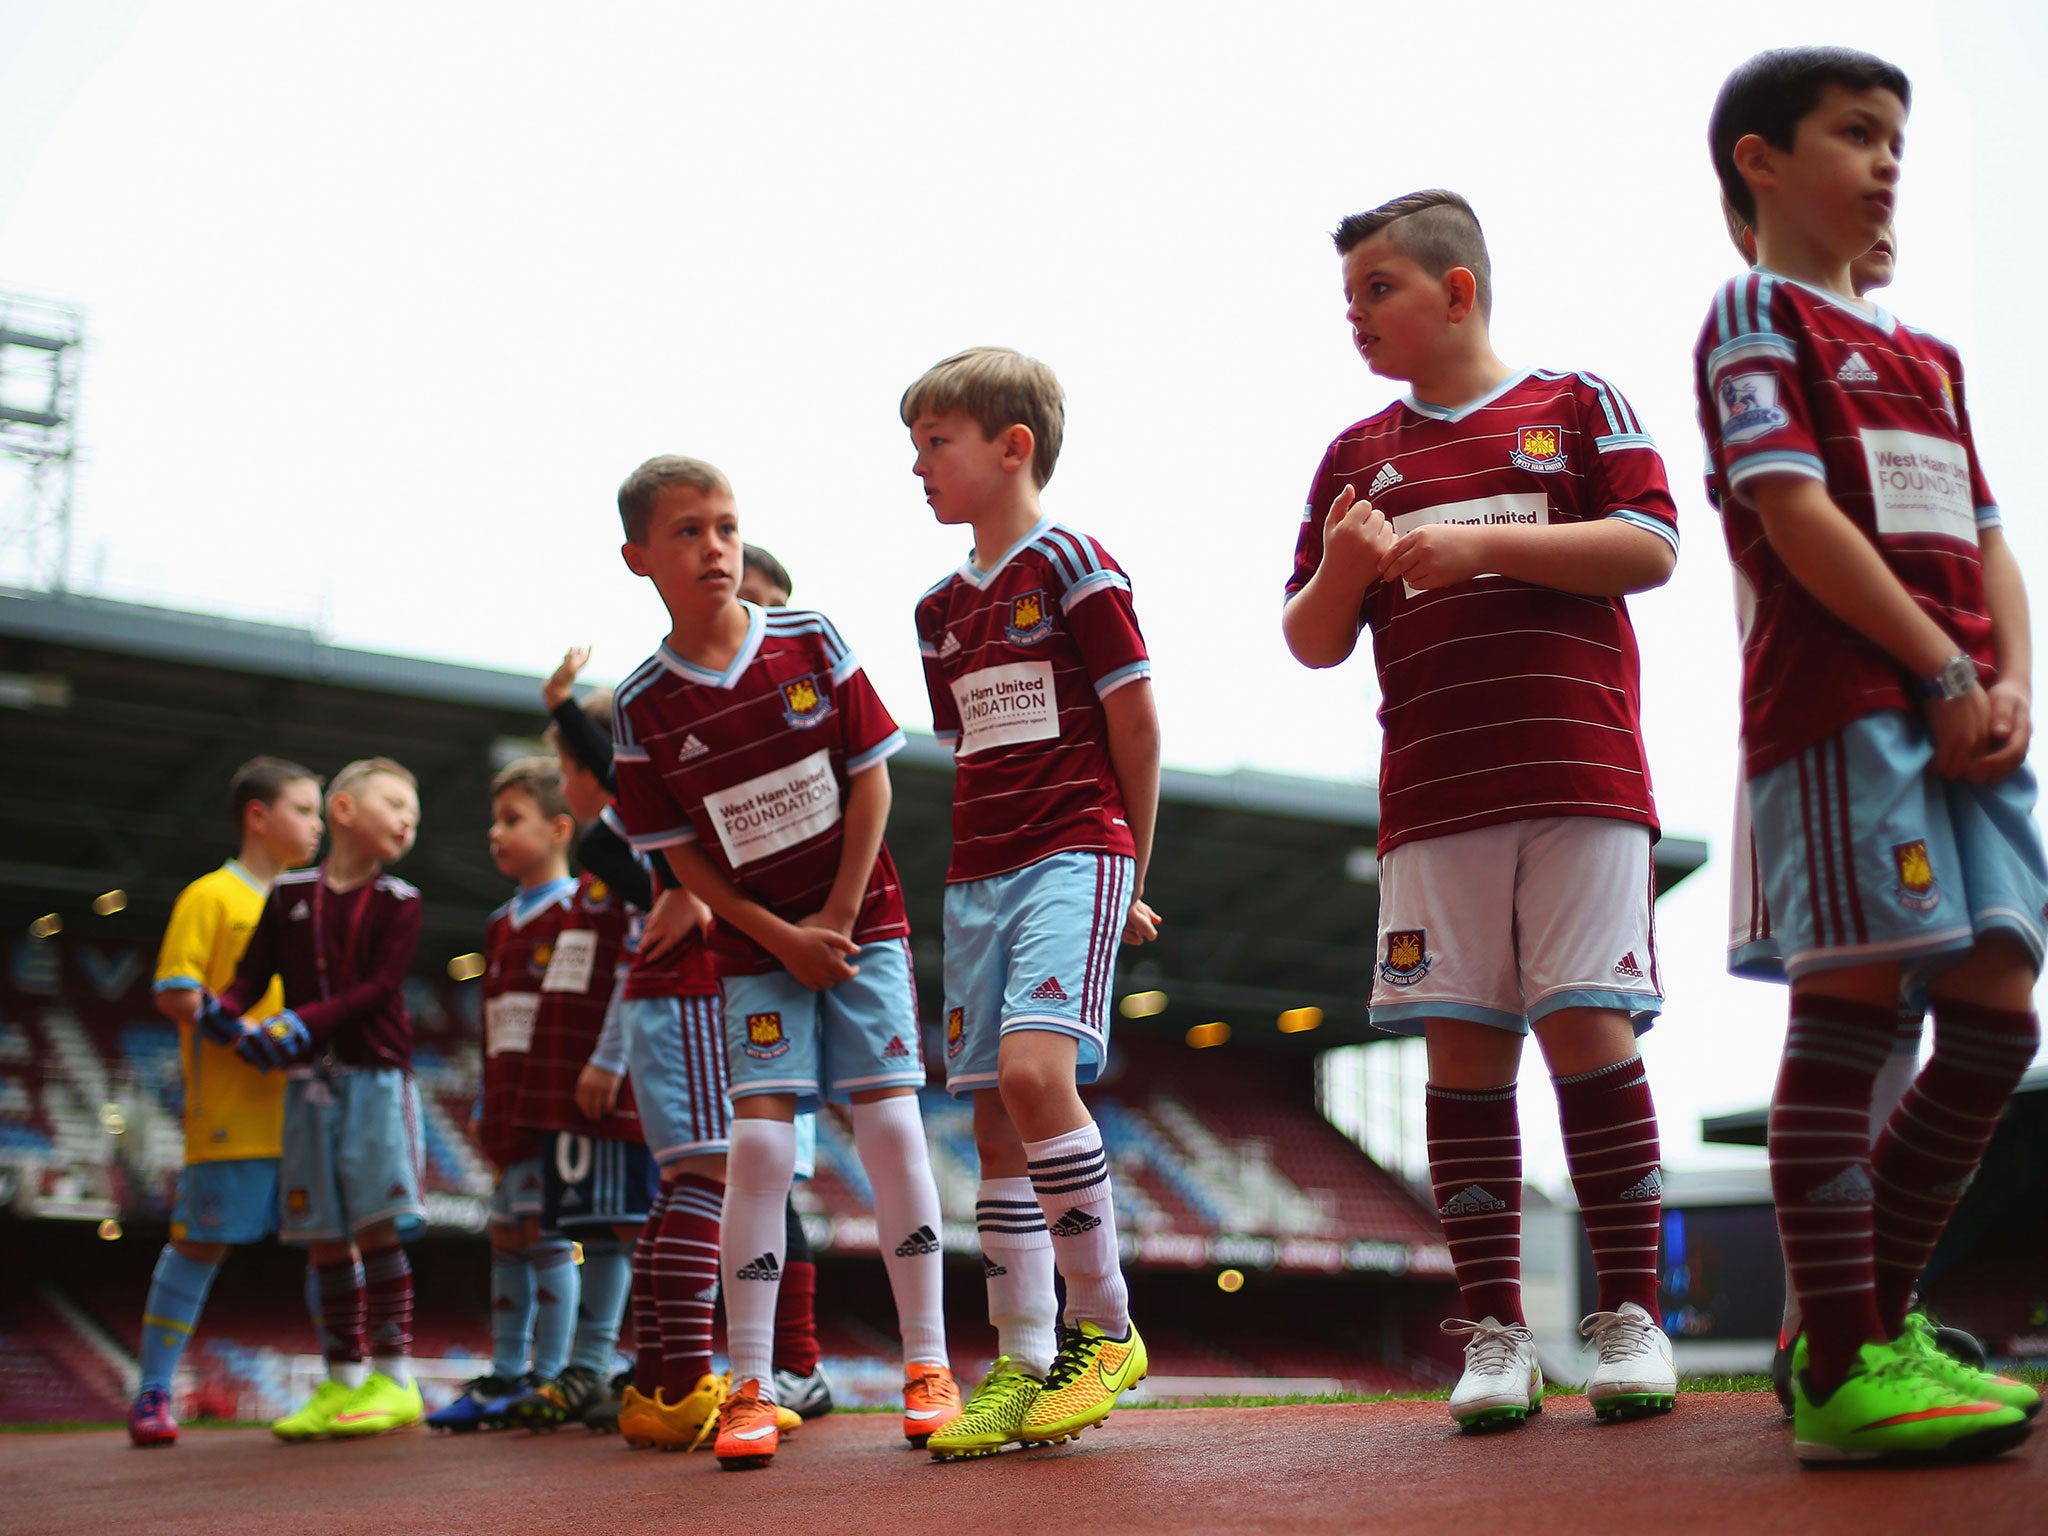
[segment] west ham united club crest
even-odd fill
[[[792,728],[807,729],[820,723],[832,714],[833,708],[818,686],[815,674],[807,674],[781,685],[785,719]]]
[[[1009,620],[1005,631],[1007,639],[1014,644],[1031,645],[1041,640],[1050,632],[1051,623],[1046,611],[1045,595],[1042,590],[1036,590],[1011,599]]]
[[[1892,851],[1899,882],[1893,893],[1901,905],[1916,911],[1931,911],[1940,903],[1942,893],[1934,874],[1925,839],[1917,839],[1910,842],[1894,845]]]
[[[744,1048],[747,1054],[756,1059],[772,1059],[787,1052],[789,1044],[783,1025],[782,1015],[778,1012],[748,1013],[746,1020],[746,1036]]]
[[[1567,468],[1567,457],[1561,450],[1561,428],[1552,425],[1522,427],[1519,431],[1517,445],[1510,453],[1511,462],[1522,470],[1539,473],[1557,473]]]
[[[600,880],[593,880],[586,889],[583,901],[585,911],[593,914],[602,913],[610,910],[614,903],[613,895],[606,883]]]
[[[949,1058],[956,1057],[964,1046],[964,1010],[958,1006],[947,1010],[946,1021],[946,1050]]]
[[[1426,952],[1426,930],[1391,930],[1385,938],[1385,957],[1378,968],[1382,979],[1393,986],[1412,986],[1421,980],[1430,970],[1433,960]]]

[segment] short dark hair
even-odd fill
[[[1846,47],[1806,46],[1766,50],[1736,68],[1724,83],[1709,117],[1709,144],[1714,167],[1727,203],[1744,221],[1753,225],[1756,214],[1755,196],[1734,164],[1734,149],[1741,139],[1753,133],[1781,151],[1793,149],[1799,123],[1813,111],[1830,84],[1855,92],[1887,88],[1910,110],[1912,86],[1902,69],[1877,56]]]
[[[662,455],[647,460],[635,469],[621,485],[617,494],[618,507],[626,539],[629,543],[642,544],[646,542],[655,496],[660,490],[673,486],[691,487],[704,494],[719,492],[731,495],[730,484],[722,472],[705,461],[678,455]]]
[[[1491,262],[1477,215],[1463,196],[1445,189],[1426,189],[1395,198],[1371,210],[1343,218],[1332,237],[1340,256],[1345,256],[1364,241],[1384,231],[1396,249],[1422,267],[1433,278],[1440,278],[1456,266],[1472,272],[1475,283],[1475,306],[1483,319],[1491,316]]]
[[[758,545],[747,543],[743,545],[743,569],[754,572],[787,595],[793,595],[793,582],[786,568],[773,554]]]
[[[545,819],[551,820],[571,815],[559,766],[552,760],[539,757],[528,757],[513,761],[494,776],[490,788],[493,804],[502,793],[515,790],[530,796]]]
[[[242,828],[247,807],[252,804],[273,805],[289,784],[307,780],[318,787],[321,782],[319,776],[298,763],[272,756],[257,756],[244,763],[236,771],[230,783],[231,816],[238,832]]]

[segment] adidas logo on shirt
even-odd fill
[[[939,648],[938,655],[943,660],[958,654],[962,649],[961,644],[953,633],[949,631],[945,636]]]
[[[1646,1177],[1620,1193],[1618,1198],[1625,1201],[1649,1200],[1659,1198],[1663,1189],[1661,1170],[1653,1169]]]
[[[686,763],[708,754],[710,749],[692,733],[687,735],[678,751],[677,758],[678,763]]]
[[[1384,464],[1375,476],[1369,488],[1368,499],[1375,499],[1392,486],[1402,483],[1405,477],[1389,462]]]
[[[1827,1182],[1808,1191],[1805,1198],[1809,1203],[1819,1205],[1852,1205],[1868,1203],[1873,1199],[1874,1188],[1869,1171],[1860,1164],[1855,1163]]]
[[[1857,351],[1852,351],[1835,374],[1840,383],[1872,383],[1877,381],[1878,374]]]
[[[307,919],[310,915],[310,910],[308,902],[302,899],[292,908],[288,915],[289,920],[298,921]]]
[[[1439,1216],[1469,1215],[1508,1210],[1506,1202],[1475,1183],[1462,1190],[1439,1208]]]
[[[894,1249],[897,1257],[907,1257],[938,1253],[941,1246],[930,1225],[922,1225]]]
[[[1046,981],[1032,991],[1029,995],[1032,1000],[1065,1002],[1070,1000],[1068,995],[1055,977],[1049,977]]]
[[[899,1036],[892,1036],[888,1044],[881,1053],[884,1059],[894,1060],[907,1059],[910,1053]]]
[[[1633,951],[1629,951],[1614,967],[1614,974],[1632,980],[1641,980],[1644,974]]]
[[[741,1266],[735,1273],[735,1278],[741,1280],[779,1281],[781,1274],[780,1268],[772,1253],[764,1253],[760,1257]]]
[[[1076,1208],[1071,1208],[1049,1228],[1052,1237],[1078,1237],[1102,1225],[1101,1219]]]

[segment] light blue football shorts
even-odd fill
[[[729,1143],[728,1083],[720,997],[712,996],[621,998],[618,1003],[627,1044],[629,1074],[647,1148],[663,1167],[693,1156],[725,1153]]]
[[[294,1243],[340,1242],[379,1222],[417,1220],[422,1217],[423,1151],[419,1094],[413,1078],[401,1069],[337,1066],[295,1071],[287,1082],[279,1176],[283,1191],[281,1240]]]
[[[1113,970],[1131,899],[1135,865],[1130,857],[1094,852],[1059,852],[1014,872],[946,886],[944,906],[947,1089],[956,1096],[996,1087],[1000,1037],[1011,1030],[1044,1030],[1070,1035],[1077,1041],[1076,1080],[1084,1085],[1097,1079],[1107,1054]]]
[[[277,1158],[246,1158],[188,1164],[181,1170],[172,1222],[172,1237],[201,1243],[248,1244],[275,1235],[279,1228],[279,1166]]]
[[[722,978],[730,1091],[732,1099],[768,1094],[795,1093],[799,1112],[817,1109],[825,1099],[845,1101],[855,1093],[893,1087],[921,1088],[926,1080],[908,939],[869,942],[850,958],[859,974],[815,993],[783,970]]]
[[[1866,716],[1749,782],[1759,873],[1786,974],[1794,980],[1814,972],[1887,960],[1902,962],[1911,976],[1937,971],[1991,932],[2008,932],[2027,949],[2038,972],[2048,937],[2048,865],[2033,814],[2038,784],[2028,765],[1993,785],[1941,780],[1932,771],[1933,741],[1921,721],[1898,710]]]
[[[538,1217],[543,1209],[544,1182],[541,1156],[537,1154],[513,1163],[499,1172],[494,1186],[489,1209],[489,1224],[496,1226],[518,1226],[529,1216]]]

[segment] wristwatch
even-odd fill
[[[1921,693],[1926,699],[1952,701],[1966,696],[1978,681],[1975,663],[1967,654],[1959,652],[1949,658],[1935,674],[1920,681]]]

